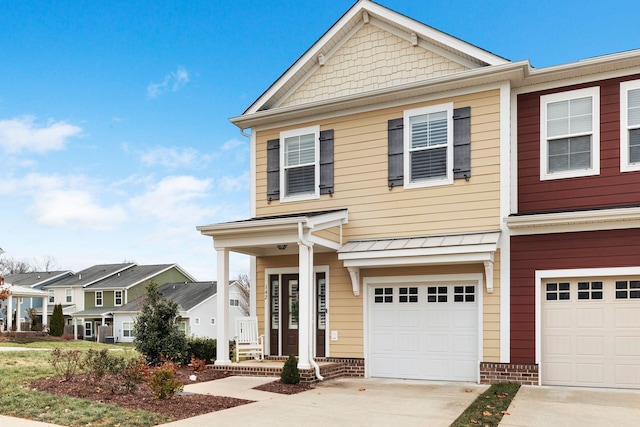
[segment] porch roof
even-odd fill
[[[213,237],[215,249],[221,249],[225,248],[237,252],[257,256],[282,255],[297,253],[297,244],[302,237],[315,245],[315,252],[330,251],[337,251],[342,245],[342,225],[348,223],[348,209],[319,211],[272,216],[258,217],[237,221],[195,227],[204,235]],[[329,229],[338,226],[339,232],[331,233],[321,236],[314,233]]]
[[[87,309],[80,311],[71,314],[72,317],[77,318],[105,317],[111,317],[115,307],[96,307],[94,308]]]
[[[44,298],[49,296],[49,292],[39,290],[37,289],[20,286],[7,283],[3,283],[5,284],[0,285],[0,290],[7,290],[11,296],[17,297],[30,298]]]

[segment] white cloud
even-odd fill
[[[86,228],[98,230],[109,229],[122,222],[127,218],[126,211],[120,205],[108,206],[103,206],[96,200],[94,195],[99,193],[99,185],[85,177],[70,175],[66,176],[54,175],[30,174],[19,180],[12,193],[31,198],[32,201],[27,210],[30,217],[38,224],[47,226],[60,227],[69,226],[73,228]]]
[[[35,118],[31,116],[24,116],[7,120],[0,120],[0,145],[7,153],[16,153],[22,151],[29,151],[39,153],[56,150],[60,150],[64,148],[69,138],[77,136],[81,133],[82,129],[63,121],[57,121],[49,120],[46,125],[40,126],[35,123]]]
[[[196,224],[206,218],[213,216],[215,209],[210,207],[202,206],[198,202],[209,196],[212,183],[211,179],[198,179],[192,176],[168,176],[152,186],[146,194],[130,199],[130,208],[137,214],[154,218],[164,223],[187,224]]]
[[[247,191],[249,188],[249,173],[242,174],[244,175],[233,177],[225,176],[218,180],[218,188],[225,192],[234,192]]]
[[[225,142],[222,147],[224,151],[228,151],[233,149],[237,147],[241,147],[246,148],[246,143],[243,141],[236,139],[232,139]]]
[[[202,162],[209,162],[209,156],[201,155],[196,149],[190,148],[185,148],[177,149],[158,146],[150,149],[141,155],[141,161],[148,166],[160,165],[166,168],[171,169],[182,167],[193,167]]]
[[[155,83],[150,83],[147,87],[147,94],[149,98],[154,99],[168,91],[176,92],[184,87],[189,81],[189,73],[184,67],[180,66],[176,71],[168,74],[161,82]]]
[[[89,192],[80,190],[56,190],[45,192],[35,199],[35,203],[29,210],[37,223],[49,226],[71,226],[75,228],[108,229],[125,220],[127,216],[125,210],[120,206],[104,207],[97,204]]]

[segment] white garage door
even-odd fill
[[[640,280],[573,280],[551,281],[543,282],[542,311],[542,383],[546,385],[566,385],[596,387],[640,388]]]
[[[369,374],[374,377],[466,381],[476,381],[478,369],[478,323],[477,284],[460,284],[371,286],[369,304]]]

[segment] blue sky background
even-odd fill
[[[249,143],[227,119],[239,115],[354,4],[354,0],[292,1],[148,1],[68,2],[3,0],[0,4],[0,242],[7,256],[41,264],[49,256],[57,269],[80,270],[95,264],[131,260],[140,263],[178,263],[200,280],[215,280],[215,256],[210,239],[199,235],[194,226],[249,217]],[[638,7],[637,1],[460,1],[454,2],[382,0],[380,4],[513,61],[527,59],[538,68],[595,56],[640,48],[640,32],[637,25]],[[242,257],[232,257],[231,276],[248,272],[248,261]]]

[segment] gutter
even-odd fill
[[[309,339],[309,357],[311,365],[314,367],[316,378],[321,381],[324,379],[320,373],[320,367],[314,359],[313,354],[313,343],[312,339]],[[303,235],[303,231],[302,222],[298,222],[298,233],[299,243],[307,247],[312,251],[312,245],[304,239]],[[313,337],[313,323],[315,322],[310,322],[308,331],[309,337]],[[310,303],[309,306],[311,310],[313,306],[312,305],[314,292],[309,292]],[[311,275],[311,279],[313,278],[313,267],[312,265],[310,271]],[[314,282],[310,279],[309,284]]]

